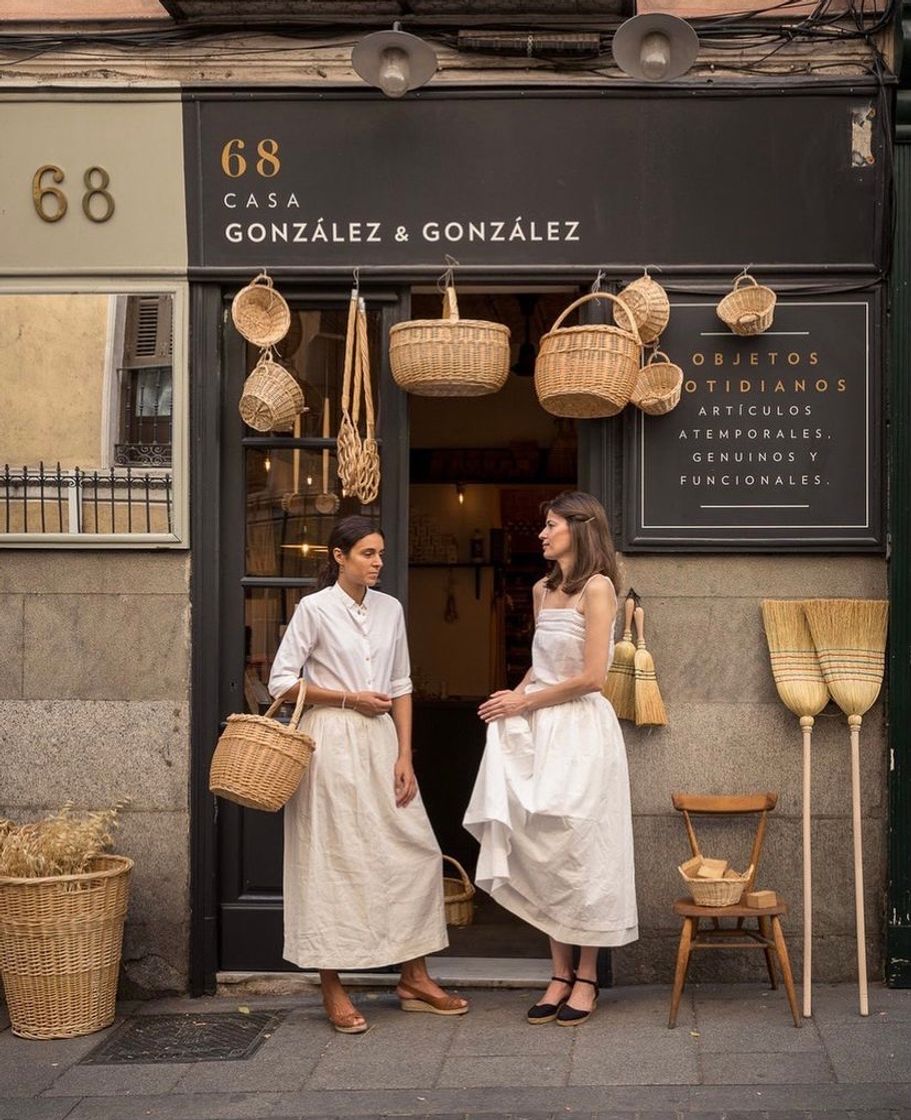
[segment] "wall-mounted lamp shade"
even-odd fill
[[[698,37],[689,23],[679,17],[662,13],[636,15],[624,22],[613,37],[612,52],[615,63],[623,72],[633,77],[653,81],[671,80],[685,74],[696,60],[699,49]]]
[[[352,65],[357,74],[367,83],[381,89],[387,97],[401,97],[408,91],[424,85],[433,77],[438,65],[436,54],[431,46],[419,37],[397,30],[373,32],[357,42],[352,51]]]

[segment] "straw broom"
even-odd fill
[[[879,600],[829,600],[807,600],[805,610],[822,672],[832,697],[848,718],[851,738],[852,804],[859,1003],[861,1016],[869,1015],[867,981],[863,881],[859,746],[862,717],[875,701],[881,688],[884,670],[888,602]]]
[[[622,639],[616,643],[612,662],[601,693],[612,703],[618,719],[635,720],[635,683],[634,668],[635,646],[632,640],[633,613],[635,606],[635,601],[631,593],[625,601],[624,629]]]
[[[812,1013],[812,870],[811,847],[811,741],[814,718],[825,706],[829,697],[801,601],[762,600],[761,607],[773,675],[780,698],[789,710],[799,717],[803,736],[803,966],[803,1016],[810,1017]]]
[[[648,725],[667,725],[667,715],[658,685],[653,657],[646,648],[644,632],[644,609],[640,606],[635,609],[634,616],[638,638],[634,658],[635,721],[637,726]]]

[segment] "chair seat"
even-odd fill
[[[744,905],[734,905],[713,907],[695,904],[690,897],[679,898],[673,904],[674,913],[681,917],[698,918],[732,918],[739,919],[743,918],[780,916],[788,913],[788,904],[782,900],[780,896],[776,896],[778,901],[775,905],[760,907],[752,907]]]

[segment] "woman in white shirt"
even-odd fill
[[[361,1033],[368,1028],[339,981],[338,970],[373,968],[401,962],[401,977],[396,990],[403,1010],[458,1015],[468,1011],[468,1001],[448,995],[429,977],[423,957],[448,946],[444,915],[440,850],[421,801],[412,766],[410,665],[401,603],[374,589],[383,565],[384,538],[366,517],[343,518],[334,528],[328,541],[328,567],[321,590],[301,599],[279,647],[268,684],[272,696],[295,700],[301,676],[307,681],[307,703],[313,706],[300,725],[318,744],[305,778],[284,811],[284,957],[301,967],[319,969],[323,1002],[331,1025],[341,1033]]]

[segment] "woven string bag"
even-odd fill
[[[245,382],[239,404],[239,411],[242,418],[249,427],[262,432],[291,429],[297,416],[305,410],[303,392],[300,385],[290,372],[275,361],[271,349],[266,349]]]
[[[605,292],[594,292],[578,298],[562,312],[549,332],[542,337],[535,367],[535,386],[539,402],[546,411],[556,416],[578,418],[608,417],[617,414],[628,403],[639,373],[641,342],[632,314],[619,298]],[[610,301],[618,306],[631,328],[601,324],[562,327],[564,320],[576,309],[589,302],[599,300]]]
[[[291,325],[291,314],[287,302],[274,288],[272,279],[263,271],[249,284],[238,292],[232,302],[231,313],[233,322],[241,335],[248,341],[259,347],[270,347],[285,337]]]
[[[670,317],[670,306],[667,294],[662,286],[649,276],[647,272],[644,276],[638,278],[625,287],[619,294],[620,300],[631,312],[643,345],[655,342],[666,328]],[[620,307],[615,305],[613,311],[614,320],[616,324],[629,330],[630,323]]]
[[[666,354],[656,348],[650,356],[646,364],[641,367],[631,397],[631,403],[648,415],[663,415],[673,410],[680,403],[683,380],[683,371],[679,366],[671,362]]]
[[[354,288],[350,298],[346,333],[342,391],[340,402],[340,422],[337,440],[337,473],[340,481],[343,496],[353,495],[357,484],[361,444],[360,435],[351,415],[352,384],[354,377],[358,306],[359,297],[358,290]],[[360,394],[355,390],[355,399]]]
[[[355,430],[358,426],[361,392],[364,399],[366,429],[364,437],[361,441],[358,457],[354,493],[363,505],[370,505],[378,498],[380,484],[380,457],[375,435],[375,414],[372,391],[366,311],[364,301],[360,300],[358,305],[357,328],[356,365],[360,374],[356,381],[356,396],[352,418]]]
[[[718,316],[735,334],[746,337],[761,334],[771,326],[777,297],[773,289],[758,284],[756,280],[746,272],[735,279],[732,291],[722,298],[716,308]]]

